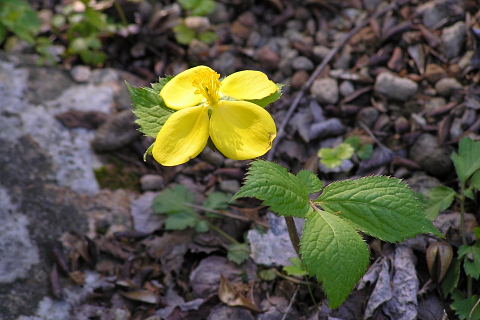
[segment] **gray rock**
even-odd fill
[[[456,90],[464,89],[462,85],[457,79],[453,78],[443,78],[436,82],[435,87],[435,91],[436,89],[437,93],[443,96],[448,96],[452,95]]]
[[[153,207],[153,203],[155,198],[158,194],[158,192],[147,192],[132,201],[131,206],[131,216],[133,221],[133,225],[135,230],[141,232],[150,233],[161,228],[163,225],[164,220],[164,216],[159,215],[154,213]]]
[[[460,21],[449,27],[444,28],[441,36],[442,42],[443,53],[445,54],[447,58],[452,59],[460,55],[462,51],[466,36],[466,27],[464,21]]]
[[[90,67],[86,66],[74,66],[71,71],[71,75],[74,80],[78,82],[86,82],[90,79],[91,75],[91,71]]]
[[[310,140],[329,137],[342,135],[346,130],[346,128],[340,120],[336,118],[332,118],[318,123],[313,124],[310,129]]]
[[[379,93],[386,96],[386,97],[398,100],[405,101],[407,100],[415,94],[418,88],[418,84],[409,79],[400,77],[390,73],[391,72],[382,72],[377,76],[374,87],[375,92]]]
[[[428,28],[436,28],[445,23],[445,20],[449,17],[451,13],[448,6],[448,1],[442,0],[434,0],[426,3],[418,8],[418,12],[422,14],[422,21],[424,25]]]
[[[247,236],[250,242],[251,256],[255,263],[270,266],[282,266],[291,265],[290,258],[296,257],[296,253],[291,243],[286,224],[283,217],[276,216],[272,213],[268,213],[268,217],[270,228],[266,233],[253,229],[249,231]],[[297,222],[297,230],[300,226]]]
[[[430,98],[425,102],[424,109],[427,114],[430,114],[440,108],[444,107],[446,104],[446,102],[444,98],[438,97],[432,97],[434,98]]]
[[[460,118],[455,118],[452,122],[450,129],[450,137],[453,141],[454,140],[460,137],[465,131],[463,128],[462,123],[462,119]]]
[[[377,8],[382,2],[382,0],[363,0],[364,7],[368,10],[373,10]]]
[[[116,114],[110,118],[98,129],[92,142],[93,148],[98,151],[110,151],[118,149],[127,145],[138,137],[137,125],[135,123],[135,116],[129,109]]]
[[[339,89],[340,94],[345,97],[350,95],[351,94],[355,91],[355,89],[351,81],[343,81],[340,86]]]
[[[337,80],[330,78],[323,78],[315,80],[311,88],[311,94],[316,98],[319,103],[334,104],[338,101],[339,97],[339,92]]]
[[[417,140],[411,148],[409,154],[411,159],[416,162],[427,172],[435,176],[443,176],[450,173],[452,165],[450,157],[450,151],[446,147],[439,144],[437,137],[429,134],[422,134]]]
[[[375,124],[379,116],[379,111],[373,107],[365,107],[360,110],[357,115],[356,119],[357,123],[362,123],[366,125],[367,127],[372,128]]]
[[[218,152],[216,152],[209,148],[205,148],[201,154],[200,155],[201,158],[209,163],[218,167],[222,166],[225,160],[224,156]]]
[[[210,22],[208,18],[207,17],[195,16],[189,16],[185,18],[184,22],[187,27],[198,32],[201,32],[207,30],[210,26]]]
[[[417,172],[413,174],[411,178],[407,179],[406,181],[411,188],[417,192],[424,194],[427,194],[429,190],[433,188],[441,185],[440,181],[437,178],[429,176],[422,172]]]
[[[295,58],[294,58],[292,62],[292,67],[296,70],[304,70],[309,71],[314,69],[314,65],[312,61],[309,59],[303,56],[299,56]]]
[[[323,59],[329,54],[330,50],[328,47],[319,45],[320,46],[314,46],[313,49],[313,54],[318,58]]]
[[[236,56],[230,52],[226,51],[213,60],[213,68],[223,76],[226,76],[236,71],[238,64],[238,62]]]
[[[146,174],[141,177],[140,182],[142,190],[145,191],[160,190],[164,188],[165,186],[164,179],[162,176],[153,174]]]

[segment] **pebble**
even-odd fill
[[[408,131],[410,128],[410,123],[405,117],[401,116],[395,119],[395,132],[398,134],[402,134],[408,132]]]
[[[208,18],[207,17],[195,16],[190,16],[186,18],[185,18],[184,22],[187,27],[198,32],[201,32],[207,30],[210,26],[210,22]]]
[[[215,5],[215,11],[209,15],[210,19],[210,21],[214,24],[220,24],[225,23],[230,21],[230,15],[229,13],[226,5],[220,2],[216,2]],[[143,3],[143,2],[144,1],[140,2]]]
[[[425,102],[424,106],[424,110],[425,110],[427,114],[430,114],[436,110],[444,106],[445,106],[446,102],[444,98],[440,97],[432,97],[434,98],[430,98]]]
[[[83,82],[87,82],[90,78],[91,74],[91,70],[90,67],[86,66],[76,66],[72,68],[70,72],[73,79],[78,82],[82,83]]]
[[[354,85],[349,81],[343,81],[340,85],[339,87],[339,91],[342,96],[344,97],[348,96],[354,92],[355,90]]]
[[[328,47],[319,45],[313,47],[313,52],[314,56],[319,57],[317,58],[323,59],[327,56],[330,51],[330,50]]]
[[[230,52],[226,51],[218,56],[217,58],[213,60],[213,68],[218,72],[223,75],[227,75],[232,73],[236,71],[238,63],[236,56]]]
[[[213,165],[220,167],[223,165],[225,158],[218,152],[216,152],[209,148],[205,148],[203,152],[201,153],[200,157],[204,160]]]
[[[462,123],[462,119],[460,118],[455,118],[452,123],[450,129],[450,139],[454,140],[458,138],[463,134],[465,130],[463,128]]]
[[[373,10],[377,8],[382,2],[382,0],[363,0],[364,7],[368,10]]]
[[[428,64],[425,71],[424,76],[429,82],[433,83],[439,80],[445,76],[446,74],[445,70],[438,65],[436,64]]]
[[[162,176],[153,174],[146,174],[141,177],[140,182],[142,190],[145,191],[160,190],[164,188],[165,186],[164,179]]]
[[[127,145],[139,136],[135,122],[135,117],[131,111],[132,110],[126,110],[116,114],[109,119],[98,129],[92,142],[92,147],[97,151],[110,151],[118,149]]]
[[[374,87],[375,92],[385,95],[386,97],[398,100],[405,101],[415,94],[418,88],[417,83],[409,79],[400,77],[393,74],[389,72],[382,72],[377,76]]]
[[[379,116],[379,111],[373,107],[365,107],[360,110],[357,115],[356,119],[357,123],[361,123],[365,124],[368,128],[373,128]]]
[[[440,80],[435,84],[435,89],[439,95],[445,96],[449,96],[453,94],[455,92],[454,91],[462,89],[463,87],[459,81],[458,83],[458,80],[454,78],[444,78]]]
[[[444,28],[441,36],[442,42],[443,52],[447,58],[452,59],[458,56],[462,51],[463,45],[465,41],[466,35],[466,27],[464,22],[460,21],[449,27]]]
[[[310,71],[314,69],[314,65],[312,61],[309,59],[303,56],[299,56],[295,58],[294,58],[292,62],[292,67],[296,70],[303,70]]]
[[[300,89],[307,81],[309,77],[309,75],[307,71],[303,70],[298,70],[300,71],[296,71],[292,77],[291,84],[291,86],[295,89]]]
[[[428,173],[434,176],[444,176],[450,173],[451,171],[452,164],[450,156],[450,150],[439,144],[437,137],[430,134],[422,134],[415,142],[411,148],[409,154],[411,159],[417,163]]]
[[[318,138],[322,138],[342,135],[345,133],[346,129],[342,122],[336,118],[332,118],[318,123],[313,124],[310,129],[310,133],[309,135],[311,140]]]
[[[279,54],[270,48],[270,46],[266,45],[256,51],[256,58],[259,62],[260,64],[266,68],[275,69],[277,68],[281,60],[281,58]]]
[[[422,21],[425,26],[432,29],[438,27],[439,23],[441,23],[450,16],[450,14],[448,6],[447,1],[439,0],[434,0],[428,2],[420,7],[417,11],[422,12]]]
[[[338,101],[339,97],[339,93],[338,84],[336,80],[331,78],[322,78],[314,81],[314,82],[311,88],[311,94],[316,98],[319,103],[334,104]]]

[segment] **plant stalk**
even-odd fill
[[[231,242],[235,244],[239,244],[241,243],[234,238],[228,234],[220,228],[215,225],[214,224],[207,221],[209,225],[209,227]]]
[[[460,230],[462,241],[463,246],[467,246],[466,232],[465,219],[465,187],[464,183],[461,183],[460,190]],[[472,279],[468,274],[467,276],[467,297],[471,297],[472,295]]]
[[[298,257],[301,258],[300,255],[300,242],[298,233],[296,227],[293,217],[285,217],[285,221],[287,225],[287,228],[291,242],[296,252]]]

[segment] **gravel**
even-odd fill
[[[336,80],[331,78],[323,78],[315,80],[311,88],[311,93],[316,99],[319,103],[328,104],[334,104],[338,102],[339,96],[339,91],[338,84]]]
[[[417,92],[418,87],[417,83],[409,79],[400,77],[393,74],[389,72],[383,72],[378,75],[376,79],[374,88],[375,92],[379,93],[389,98],[404,101],[408,100],[411,97]]]

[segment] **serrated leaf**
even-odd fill
[[[470,180],[470,186],[477,190],[480,190],[480,170],[477,170],[472,176]]]
[[[270,206],[272,211],[284,216],[288,216],[305,217],[310,208],[309,199],[309,193],[307,188],[298,177],[288,172],[287,169],[275,163],[261,160],[256,160],[250,165],[245,182],[240,191],[235,194],[233,198],[236,199],[243,197],[254,197],[264,201],[265,205]]]
[[[286,266],[283,267],[283,269],[288,275],[301,277],[307,275],[308,273],[303,263],[298,257],[296,257],[289,259],[292,263],[292,265]]]
[[[227,259],[239,265],[246,261],[249,257],[250,253],[250,248],[248,244],[244,243],[233,243],[235,244],[231,244],[228,248]]]
[[[458,153],[453,153],[451,157],[453,161],[457,174],[461,182],[465,184],[472,174],[476,171],[480,169],[480,141],[475,141],[467,137],[460,140]]]
[[[392,242],[398,242],[422,233],[430,232],[440,236],[443,236],[426,217],[422,206],[415,193],[403,182],[399,179],[381,176],[374,176],[357,179],[335,182],[327,186],[316,202],[325,210],[337,214],[353,223],[359,230],[385,241]]]
[[[353,156],[355,150],[349,143],[343,143],[334,148],[321,148],[318,153],[319,158],[320,158],[322,163],[329,168],[334,168],[340,166],[344,160],[349,159]]]
[[[454,300],[451,306],[460,320],[480,320],[480,307],[478,306],[478,302],[480,298],[478,296],[474,295],[466,299],[458,290],[452,296],[453,300]]]
[[[190,207],[185,204],[194,203],[194,194],[185,187],[181,185],[175,185],[175,186],[168,188],[161,192],[159,194],[155,199],[153,205],[155,213],[166,214],[189,213],[195,213],[195,211]]]
[[[146,135],[155,138],[166,121],[174,111],[165,107],[163,100],[159,94],[160,89],[160,84],[154,84],[155,88],[156,89],[144,87],[137,88],[132,86],[126,82],[128,88],[130,93],[133,105],[133,112],[137,118],[136,122],[140,127],[140,131]]]
[[[333,214],[322,211],[313,211],[308,215],[301,241],[301,256],[307,270],[311,275],[315,275],[322,283],[331,307],[336,308],[342,304],[365,272],[369,263],[369,250],[367,244],[354,229],[350,223]]]
[[[457,288],[458,283],[460,278],[460,269],[461,265],[460,260],[456,259],[455,259],[450,266],[449,270],[448,270],[446,275],[441,284],[442,291],[445,297],[449,294],[452,293],[455,288]]]
[[[461,245],[458,251],[459,258],[464,258],[464,269],[466,274],[471,277],[475,279],[480,279],[480,246],[478,245],[471,246]]]
[[[185,212],[181,211],[183,212],[179,212],[172,214],[170,214],[165,221],[165,226],[166,230],[183,230],[190,227],[192,228],[196,226],[199,221],[198,217],[195,213],[189,212]]]
[[[455,199],[456,193],[453,189],[445,186],[439,186],[430,190],[427,195],[427,202],[425,212],[427,219],[433,220],[437,217],[440,212],[449,208]]]
[[[203,206],[210,209],[217,210],[224,210],[228,208],[229,203],[231,199],[231,196],[225,193],[221,192],[213,192],[208,195],[208,196],[206,200],[204,201]]]
[[[317,175],[312,172],[308,170],[301,170],[297,175],[297,176],[304,184],[306,186],[309,193],[315,193],[319,191],[323,188],[324,184],[324,182],[319,179]]]
[[[284,85],[282,84],[276,84],[278,89],[276,92],[262,99],[250,100],[245,100],[251,102],[265,108],[266,107],[272,103],[273,103],[279,99],[282,95],[282,89]]]

